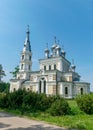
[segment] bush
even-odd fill
[[[16,91],[12,93],[8,93],[4,94],[4,95],[0,100],[0,107],[3,108],[15,109],[20,108],[23,102],[23,97],[25,93],[25,91],[23,90],[20,90]]]
[[[50,110],[49,111],[52,116],[57,116],[66,115],[70,113],[70,109],[69,105],[65,99],[61,98],[59,99],[57,99],[51,106]]]
[[[41,94],[35,93],[30,91],[28,92],[24,90],[18,89],[20,90],[10,93],[8,93],[4,94],[3,98],[1,95],[0,102],[0,107],[3,108],[7,108],[13,110],[13,109],[17,109],[21,111],[22,111],[22,113],[26,111],[26,112],[39,111],[46,111],[49,107],[50,109],[51,104],[54,102],[56,102],[54,101],[61,98],[58,96],[51,96],[47,97],[45,94]]]
[[[65,115],[69,113],[69,106],[67,102],[62,98],[59,96],[51,96],[47,97],[45,94],[41,94],[35,93],[30,91],[28,92],[24,90],[20,90],[19,88],[19,90],[12,93],[7,93],[2,97],[1,95],[0,106],[1,108],[5,108],[13,110],[21,110],[19,111],[23,114],[25,112],[32,112],[41,111],[43,112],[49,109],[51,110],[49,110],[51,114],[52,115]]]
[[[76,98],[76,102],[77,102],[79,108],[87,114],[93,114],[93,94],[88,94],[90,95],[85,95],[79,96]]]

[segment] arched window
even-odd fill
[[[29,56],[29,60],[31,61],[31,56]]]
[[[51,70],[51,65],[49,65],[49,70]]]
[[[56,70],[56,63],[54,66],[54,70]]]
[[[41,93],[41,80],[39,83],[39,93]]]
[[[83,95],[83,88],[81,88],[80,91],[81,91],[81,95]]]
[[[44,70],[46,70],[46,66],[44,66]]]
[[[28,91],[31,89],[27,88],[27,92]]]
[[[23,63],[21,66],[21,70],[23,70]]]
[[[29,64],[29,66],[29,71],[31,68]]]
[[[46,81],[44,79],[44,93],[46,93]]]
[[[13,91],[15,92],[16,90],[14,87]]]
[[[22,60],[24,60],[24,55],[22,55]]]
[[[65,94],[67,97],[68,93],[68,87],[65,87]]]

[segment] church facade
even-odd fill
[[[43,59],[39,59],[40,70],[38,71],[32,71],[32,52],[30,42],[30,37],[29,39],[30,32],[28,27],[26,34],[26,38],[23,49],[21,55],[20,66],[19,71],[17,74],[17,75],[16,79],[11,79],[10,82],[10,92],[12,92],[19,89],[26,89],[27,91],[31,91],[39,93],[44,93],[47,95],[54,95],[58,94],[63,97],[66,98],[70,99],[80,94],[86,94],[90,93],[90,83],[80,81],[80,75],[76,72],[75,71],[76,66],[72,63],[66,59],[66,53],[63,48],[62,49],[56,41],[56,37],[53,44],[51,48],[51,54],[50,56],[50,51],[47,46],[46,49],[44,51],[45,55]]]

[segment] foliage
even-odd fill
[[[13,76],[15,79],[17,75],[17,74],[19,71],[19,66],[16,66],[14,69],[14,71],[10,72]]]
[[[5,92],[5,93],[9,92],[10,84],[8,83],[1,82],[0,85],[0,92]]]
[[[84,112],[80,110],[75,100],[73,99],[67,100],[68,104],[69,102],[70,110],[70,115],[74,115],[85,114]]]
[[[52,104],[52,105],[50,109],[50,114],[53,116],[57,116],[66,115],[70,113],[70,108],[68,103],[65,99],[61,98],[57,100]]]
[[[90,115],[79,113],[75,115],[71,115],[59,116],[55,116],[55,118],[48,113],[46,112],[37,112],[39,111],[35,112],[32,112],[32,111],[28,113],[28,111],[27,113],[25,109],[25,113],[22,113],[19,109],[13,110],[15,109],[6,109],[8,110],[4,110],[6,111],[16,115],[20,115],[24,114],[22,115],[27,116],[32,119],[40,120],[45,121],[51,124],[53,124],[66,128],[70,130],[74,129],[77,130],[92,130],[93,128],[93,115]],[[67,101],[72,109],[74,105],[75,107],[75,109],[79,109],[75,100],[70,100],[68,101],[67,99]],[[0,93],[0,99],[6,95],[2,93],[1,95]],[[56,99],[56,95],[54,98]],[[48,97],[51,98],[51,97],[52,96]]]
[[[60,102],[62,110],[59,111],[63,111],[65,116],[66,113],[67,115],[67,107],[68,105],[66,101],[62,98],[58,96],[51,96],[47,97],[45,94],[41,94],[35,93],[30,91],[28,92],[24,90],[19,89],[19,90],[12,93],[8,93],[5,95],[4,96],[4,97],[0,99],[0,107],[2,108],[15,109],[19,109],[22,113],[27,112],[37,111],[41,111],[43,112],[47,110],[51,107],[51,103],[52,104],[58,100]],[[57,105],[59,104],[54,104]]]
[[[79,108],[83,111],[88,114],[93,114],[93,94],[87,94],[89,95],[85,95],[79,96],[77,97],[76,100],[77,103]]]

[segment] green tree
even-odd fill
[[[15,79],[17,75],[17,74],[19,71],[19,66],[16,66],[14,69],[14,71],[10,72],[13,76]]]
[[[9,83],[1,82],[0,85],[0,92],[8,93],[9,92],[10,84]]]
[[[0,63],[0,81],[1,83],[1,79],[3,78],[4,75],[5,77],[5,71],[3,69],[2,65]]]

